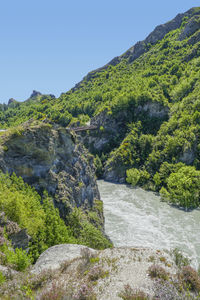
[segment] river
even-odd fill
[[[196,267],[200,264],[200,210],[195,210],[188,212],[169,206],[168,204],[160,201],[160,197],[151,192],[142,190],[141,188],[134,189],[124,184],[115,184],[99,180],[98,185],[101,197],[104,203],[105,227],[106,232],[113,242],[115,246],[136,246],[149,247],[159,249],[171,249],[178,248],[192,260],[192,265]]]

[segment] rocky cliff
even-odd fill
[[[0,138],[0,168],[3,172],[14,173],[23,178],[25,182],[36,188],[40,194],[45,190],[53,197],[55,206],[59,208],[61,217],[65,219],[66,215],[75,207],[81,207],[84,209],[90,209],[93,205],[95,200],[100,200],[100,197],[94,174],[94,168],[92,156],[88,154],[87,150],[77,141],[75,136],[64,128],[48,124],[44,122],[39,124],[28,122],[22,126],[4,132]],[[100,217],[103,225],[103,216],[101,212]]]

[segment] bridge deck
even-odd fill
[[[76,132],[85,131],[90,130],[94,130],[98,129],[98,126],[93,125],[89,126],[77,127],[74,128],[70,127],[67,129],[75,131]]]

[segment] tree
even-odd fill
[[[200,171],[195,170],[195,167],[190,166],[186,166],[181,168],[175,173],[171,173],[167,181],[167,187],[165,190],[164,186],[160,191],[162,197],[166,199],[170,202],[179,206],[186,208],[186,209],[191,208],[195,208],[199,206],[200,202]]]

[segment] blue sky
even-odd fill
[[[169,1],[147,0],[125,0],[121,1],[115,0],[75,0],[71,1],[65,0],[8,0],[0,2],[0,102],[6,102],[12,97],[19,101],[26,100],[34,89],[46,94],[51,93],[58,97],[62,92],[66,92],[78,82],[90,71],[102,66],[116,56],[121,54],[139,40],[143,40],[156,26],[166,22],[173,18],[179,13],[184,12],[193,6],[200,6],[200,1],[168,0]]]

